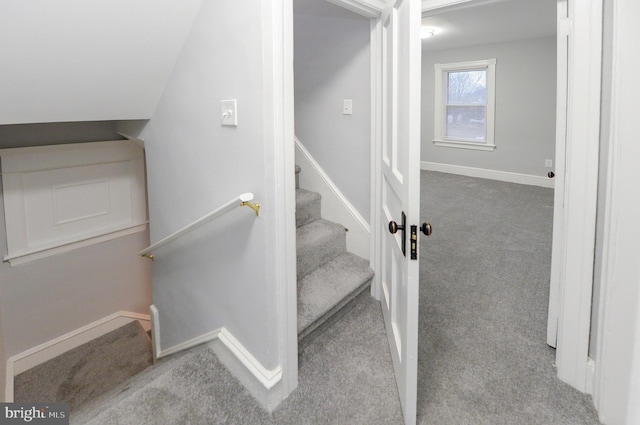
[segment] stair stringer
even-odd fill
[[[300,186],[308,190],[320,193],[322,197],[322,217],[327,220],[342,224],[348,231],[346,235],[347,250],[365,259],[370,261],[370,248],[371,232],[369,224],[349,201],[317,162],[297,138],[295,138],[296,154],[296,162],[305,172],[300,174]]]

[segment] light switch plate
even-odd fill
[[[221,100],[221,125],[226,126],[238,126],[237,115],[237,99],[228,99],[226,100]]]
[[[352,115],[352,99],[344,99],[343,102],[343,114],[346,115]]]

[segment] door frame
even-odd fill
[[[276,284],[275,288],[277,305],[275,306],[278,359],[282,370],[282,376],[277,385],[266,392],[261,402],[268,408],[274,408],[291,394],[298,386],[297,286],[296,269],[295,186],[294,168],[295,162],[294,123],[293,30],[293,0],[260,0],[263,16],[262,41],[265,54],[263,81],[270,89],[265,94],[264,110],[271,112],[265,115],[265,134],[270,134],[273,139],[273,150],[269,152],[274,166],[266,171],[267,184],[274,189],[276,196],[275,202],[270,208],[274,211],[275,223],[269,234],[271,240],[275,241],[273,266],[266,271]],[[274,170],[273,176],[268,172]]]
[[[566,137],[559,137],[556,143],[556,162],[563,159],[563,170],[559,170],[559,197],[555,197],[554,214],[554,224],[559,223],[554,229],[550,294],[549,330],[548,341],[556,340],[556,361],[558,378],[582,392],[592,393],[594,383],[594,366],[589,357],[594,262],[600,137],[600,112],[602,45],[602,0],[586,0],[582,1],[570,1],[567,8],[568,20],[562,29],[568,33],[566,100],[566,111],[558,111],[558,119],[566,118]],[[555,328],[558,333],[554,339]],[[553,324],[555,317],[557,328]]]
[[[566,120],[566,126],[559,128],[560,133],[566,131],[566,137],[559,137],[556,141],[556,188],[561,198],[556,197],[554,204],[554,224],[560,223],[558,231],[554,228],[554,235],[552,243],[552,266],[550,291],[552,295],[550,317],[556,317],[557,327],[548,323],[548,340],[556,343],[557,377],[580,391],[592,393],[594,384],[594,365],[589,356],[595,239],[600,133],[600,105],[602,46],[602,0],[570,1],[567,10],[569,18],[558,31],[568,31],[569,45],[566,66],[568,71],[566,105],[566,111],[558,111],[557,119]],[[493,0],[422,0],[423,12],[437,9],[442,12],[469,7],[475,7]]]
[[[637,183],[640,179],[640,170],[638,163],[640,148],[637,143],[637,103],[634,96],[640,88],[640,84],[632,71],[640,66],[638,56],[624,53],[631,51],[640,36],[637,20],[640,15],[640,6],[636,1],[621,0],[605,3],[606,52],[604,64],[610,72],[604,80],[604,92],[611,96],[603,102],[603,115],[609,128],[603,135],[603,143],[607,143],[606,166],[602,177],[605,184],[602,238],[602,264],[600,276],[601,283],[596,348],[596,373],[594,400],[601,422],[609,424],[640,424],[640,406],[637,402],[640,397],[640,274],[638,248],[640,230],[637,225],[637,218],[640,213],[640,200],[637,195]]]
[[[600,117],[602,5],[603,0],[570,1],[568,8],[569,13],[568,30],[570,34],[568,64],[566,144],[560,147],[565,154],[564,172],[559,180],[563,187],[563,205],[556,205],[563,224],[559,237],[554,237],[552,249],[555,266],[551,275],[559,273],[557,313],[557,362],[559,378],[583,392],[591,391],[594,384],[593,364],[589,360],[589,342],[591,326],[591,295],[593,288],[593,264],[594,258],[598,171]],[[381,100],[379,71],[382,58],[378,54],[381,42],[380,25],[376,24],[382,11],[380,0],[329,0],[330,2],[344,7],[371,19],[371,85],[372,89],[371,174],[371,266],[375,273],[371,293],[376,299],[380,300],[380,241],[383,228],[377,206],[381,201],[378,183],[381,171],[377,166],[381,140]],[[476,6],[489,0],[422,0],[422,11],[445,10]]]

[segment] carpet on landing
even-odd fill
[[[153,362],[150,338],[137,320],[128,324],[24,372],[14,378],[14,401],[19,402],[69,402],[71,412],[104,393],[120,385],[134,375],[151,366]]]

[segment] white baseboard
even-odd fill
[[[150,328],[150,315],[124,311],[119,311],[75,330],[25,351],[10,357],[7,361],[6,373],[5,402],[13,402],[14,377],[19,374],[88,342],[134,321],[138,320],[147,332]]]
[[[281,390],[282,376],[282,368],[279,366],[271,370],[266,369],[261,363],[224,328],[222,328],[217,339],[211,343],[211,348],[219,359],[231,373],[249,392],[262,407],[271,412],[282,402],[284,397]]]
[[[296,164],[302,168],[300,175],[300,184],[301,188],[321,193],[322,199],[322,217],[341,224],[348,229],[347,236],[347,250],[365,259],[370,260],[370,244],[371,232],[369,224],[349,201],[296,137],[295,141],[296,151]]]
[[[151,306],[151,317],[153,322],[154,360],[210,342],[212,349],[225,366],[245,387],[263,407],[270,411],[274,409],[282,400],[281,393],[278,388],[283,374],[281,365],[271,370],[266,368],[224,327],[204,334],[169,348],[161,350],[158,308]]]
[[[589,357],[586,365],[587,369],[586,378],[586,394],[594,394],[595,382],[595,361],[590,357]]]
[[[421,166],[422,170],[434,171],[480,178],[502,181],[521,184],[550,188],[554,188],[554,180],[546,177],[508,172],[486,169],[446,164],[422,161]]]
[[[279,366],[271,370],[266,369],[230,332],[226,328],[222,327],[218,335],[218,338],[225,346],[252,374],[267,390],[272,388],[282,379],[282,368]]]

